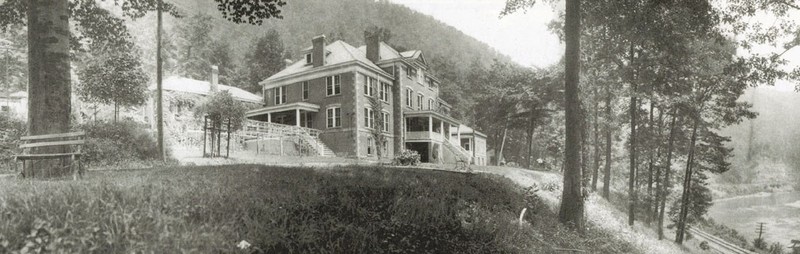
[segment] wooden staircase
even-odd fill
[[[243,128],[240,135],[246,140],[261,139],[291,138],[293,141],[304,148],[302,150],[308,151],[309,155],[328,157],[334,157],[335,153],[319,139],[320,131],[315,129],[280,124],[250,120],[245,120]]]

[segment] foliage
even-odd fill
[[[114,123],[99,121],[86,123],[78,128],[86,132],[86,143],[83,148],[81,160],[89,165],[94,167],[107,166],[125,166],[132,163],[146,162],[157,160],[161,158],[157,148],[157,143],[153,137],[141,124],[130,121],[121,121]]]
[[[412,150],[403,150],[402,152],[395,156],[394,160],[394,164],[398,165],[407,166],[415,166],[419,164],[420,162],[421,157],[420,156],[416,151]]]
[[[236,165],[213,167],[168,168],[159,170],[91,171],[82,182],[63,181],[37,185],[0,178],[0,193],[6,193],[0,207],[9,220],[0,220],[0,252],[15,252],[23,249],[75,253],[206,252],[291,253],[322,252],[345,253],[552,253],[564,248],[589,250],[593,253],[636,253],[634,246],[605,231],[594,229],[581,236],[560,226],[547,206],[517,189],[508,180],[498,177],[409,169],[359,168],[334,168],[330,172],[303,168],[278,168],[260,165]],[[528,207],[522,226],[518,222],[519,211]],[[244,241],[250,243],[249,249],[242,250],[236,245]]]
[[[784,252],[784,248],[785,248],[782,244],[778,242],[774,242],[769,246],[768,253],[771,254],[783,254]]]
[[[285,67],[284,60],[288,53],[285,48],[278,31],[271,29],[262,36],[257,39],[252,45],[250,49],[245,55],[245,65],[248,69],[248,73],[241,73],[248,77],[247,83],[241,86],[244,89],[253,92],[261,91],[261,87],[258,83],[278,72]]]
[[[763,250],[767,249],[768,246],[766,241],[762,238],[755,238],[753,242],[753,246],[757,249]]]
[[[228,91],[219,91],[207,97],[205,101],[202,104],[195,108],[195,116],[199,118],[206,116],[208,116],[213,126],[220,127],[226,124],[230,121],[232,131],[240,129],[245,119],[245,114],[247,109],[243,103],[234,99]]]
[[[83,101],[107,104],[113,104],[115,108],[115,120],[117,115],[117,109],[120,107],[129,107],[138,106],[144,103],[147,97],[147,74],[143,71],[141,62],[134,52],[123,50],[122,51],[110,52],[98,56],[85,67],[79,71],[78,76],[81,81],[77,92]]]
[[[384,150],[383,148],[385,143],[389,141],[386,133],[384,133],[383,127],[385,122],[389,121],[389,119],[383,119],[384,103],[379,99],[379,95],[377,94],[368,97],[369,104],[371,109],[373,113],[373,125],[370,131],[371,138],[374,141],[376,154],[379,160],[382,158]]]
[[[27,124],[18,117],[5,112],[0,114],[0,139],[0,165],[7,169],[13,169],[12,164],[14,163],[13,156],[19,152],[18,145],[19,147],[19,138],[26,135],[27,131]]]

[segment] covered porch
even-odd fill
[[[303,102],[297,102],[265,107],[249,111],[246,114],[246,118],[257,121],[281,124],[307,128],[314,128],[316,115],[319,111],[320,107],[319,105]]]
[[[405,137],[406,149],[417,151],[420,155],[423,162],[438,162],[443,156],[443,145],[448,142],[452,144],[456,142],[456,138],[451,137],[451,128],[457,128],[461,125],[455,119],[435,111],[413,111],[404,113],[405,121]]]

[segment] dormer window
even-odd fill
[[[305,53],[305,58],[306,64],[312,64],[313,62],[313,55],[311,53],[307,53],[306,55]]]

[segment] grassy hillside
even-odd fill
[[[154,171],[91,171],[86,180],[34,182],[0,178],[0,253],[15,252],[115,253],[305,253],[555,253],[565,249],[578,249],[595,253],[635,253],[639,251],[613,234],[591,225],[585,236],[580,236],[559,224],[555,214],[536,196],[528,195],[507,180],[495,176],[408,169],[350,168],[319,170],[296,168],[277,168],[253,165],[176,168]],[[518,223],[519,211],[528,208],[523,225]],[[243,250],[237,245],[245,240],[250,246]]]

